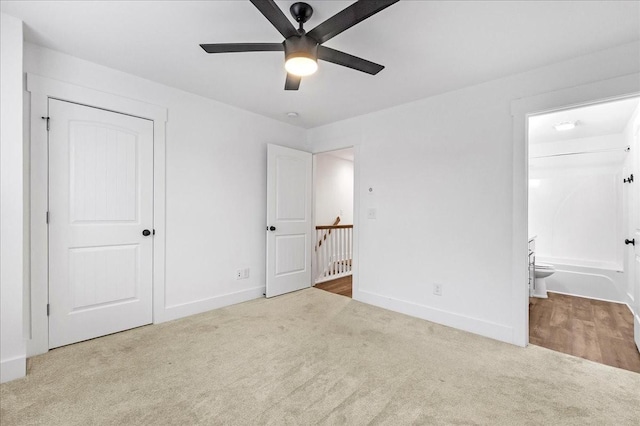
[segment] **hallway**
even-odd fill
[[[316,288],[351,298],[352,296],[352,276],[351,275],[344,277],[321,283],[315,285]]]

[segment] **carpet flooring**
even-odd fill
[[[475,425],[482,424],[525,425],[639,425],[640,413],[640,375],[535,346],[520,348],[360,303],[348,298],[312,288],[271,299],[261,299],[158,325],[148,326],[57,349],[31,359],[27,378],[0,385],[0,423],[4,426],[28,424],[47,425],[171,425],[216,424],[242,425],[381,424]]]

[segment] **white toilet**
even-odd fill
[[[540,298],[548,298],[547,289],[546,278],[556,272],[553,266],[548,264],[542,263],[535,263],[535,275],[534,292],[533,296]]]

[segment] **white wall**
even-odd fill
[[[314,176],[315,198],[315,225],[332,225],[338,215],[341,219],[340,224],[345,225],[353,224],[353,189],[354,171],[353,162],[345,159],[339,158],[329,153],[323,153],[314,155]]]
[[[305,130],[189,93],[162,85],[41,47],[25,43],[25,71],[31,73],[165,107],[169,110],[166,131],[166,258],[165,319],[176,318],[236,302],[262,296],[265,284],[266,144],[271,143],[297,148],[305,147]],[[249,279],[235,280],[235,270],[247,267],[251,270]]]
[[[354,298],[364,301],[498,339],[521,344],[520,308],[512,307],[518,302],[514,286],[526,286],[526,250],[522,260],[513,259],[514,211],[514,155],[511,102],[516,99],[638,72],[640,66],[640,44],[632,43],[594,54],[374,113],[313,129],[308,134],[314,153],[349,146],[357,147],[356,167],[359,191],[355,195],[358,215],[355,225],[359,227],[358,287],[354,289]],[[512,282],[512,277],[520,273],[514,269],[524,263],[522,284]],[[366,220],[367,207],[377,207],[377,220]],[[433,295],[434,282],[443,285],[443,296]]]
[[[24,239],[24,210],[23,199],[24,195],[23,118],[23,31],[22,21],[1,13],[0,32],[0,120],[1,124],[0,131],[0,383],[24,376],[26,371],[25,342],[23,335]]]

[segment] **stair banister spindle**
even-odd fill
[[[316,226],[316,242],[315,251],[316,255],[315,270],[315,279],[316,283],[322,282],[349,275],[352,273],[353,234],[352,225],[338,225],[339,219],[338,217],[333,225],[323,226]]]

